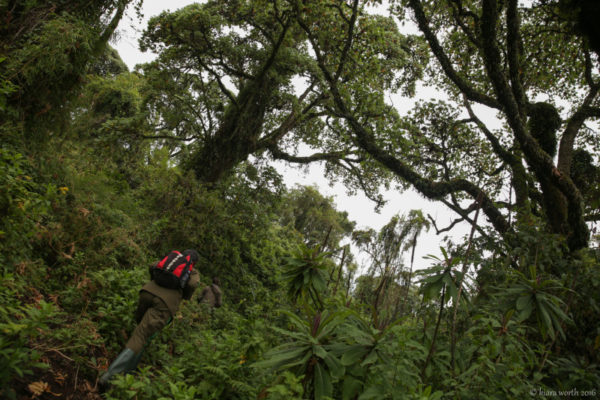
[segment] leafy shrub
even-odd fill
[[[3,272],[12,272],[12,266],[31,257],[32,241],[37,230],[36,225],[48,211],[51,201],[56,195],[56,187],[50,185],[44,186],[34,181],[32,177],[34,173],[32,168],[23,155],[12,150],[0,148],[0,217],[0,264]]]
[[[25,290],[23,283],[12,274],[2,274],[0,278],[0,334],[0,365],[4,366],[0,370],[0,388],[8,388],[12,379],[16,376],[22,377],[33,372],[33,368],[45,368],[49,366],[39,362],[41,352],[31,348],[30,343],[43,334],[43,330],[48,329],[48,323],[57,317],[58,311],[54,304],[39,300],[31,304],[23,304],[22,294]]]

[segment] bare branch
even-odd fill
[[[371,190],[364,181],[358,169],[354,167],[350,162],[346,165],[340,161],[335,163],[342,168],[347,170],[357,181],[363,192],[367,198],[375,203],[375,210],[379,209],[385,205],[385,201],[379,194],[376,198],[372,195]]]
[[[461,216],[461,217],[479,232],[482,236],[488,238],[489,240],[489,235],[483,230],[481,226],[477,225],[476,222],[469,217],[467,212],[459,207],[452,204],[446,200],[442,198],[441,202]]]
[[[427,214],[428,219],[431,221],[434,228],[436,232],[436,236],[442,233],[447,232],[453,229],[456,224],[457,224],[464,221],[464,218],[459,218],[452,221],[450,225],[445,228],[438,229],[436,222],[430,214]]]
[[[514,155],[505,149],[502,145],[499,140],[475,114],[466,96],[463,96],[463,101],[471,120],[475,122],[477,126],[488,140],[490,143],[494,151],[501,159],[507,163],[512,164],[518,161]]]

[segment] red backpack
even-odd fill
[[[177,251],[172,251],[162,260],[155,265],[152,270],[152,279],[160,286],[172,289],[183,289],[189,280],[194,264],[191,260],[191,255],[184,256],[184,255]]]

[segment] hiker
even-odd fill
[[[204,288],[198,297],[198,302],[202,304],[206,304],[210,309],[221,307],[222,303],[222,292],[220,288],[220,281],[218,277],[213,277],[211,285]]]
[[[111,364],[99,380],[100,390],[106,390],[113,375],[120,373],[126,373],[136,368],[145,346],[151,338],[172,320],[182,299],[189,300],[199,283],[199,274],[194,267],[200,257],[195,250],[190,249],[183,252],[173,251],[161,261],[150,266],[151,281],[147,283],[140,289],[138,305],[134,315],[138,325],[133,332],[124,349]]]

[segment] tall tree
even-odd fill
[[[322,251],[334,251],[338,249],[342,239],[350,235],[354,229],[356,223],[348,219],[348,212],[336,210],[333,198],[324,196],[313,186],[304,186],[291,189],[283,198],[283,206],[281,212],[281,223],[285,226],[291,226],[303,236],[305,244],[310,248],[320,245]]]
[[[363,289],[371,285],[372,294],[373,320],[375,325],[388,323],[396,317],[399,311],[400,301],[403,293],[408,296],[412,271],[412,258],[411,261],[410,272],[405,270],[403,254],[410,249],[416,247],[416,239],[423,227],[427,222],[418,211],[413,210],[406,216],[395,215],[378,233],[371,229],[364,231],[355,231],[352,236],[356,245],[370,256],[371,264],[368,277],[362,277],[361,281]],[[387,319],[378,317],[382,304],[386,304]],[[391,292],[395,293],[395,298],[389,301]],[[402,288],[406,288],[405,292]]]
[[[186,7],[174,13],[164,13],[151,20],[141,42],[142,48],[156,51],[160,55],[156,61],[143,67],[143,71],[155,90],[148,103],[158,122],[156,139],[193,142],[184,160],[203,183],[215,183],[251,154],[269,153],[275,158],[298,163],[329,160],[333,169],[358,171],[360,163],[371,176],[381,172],[367,166],[363,159],[333,132],[345,129],[338,121],[313,53],[309,49],[306,32],[298,23],[297,14],[310,15],[311,32],[318,36],[324,31],[328,55],[333,60],[349,50],[345,45],[347,19],[351,17],[353,8],[344,1],[312,1],[301,4],[295,1],[211,1]],[[338,74],[345,83],[359,87],[369,85],[373,79],[384,80],[388,85],[409,86],[420,73],[418,56],[413,56],[414,41],[401,35],[389,18],[369,16],[364,14],[362,30],[353,34],[362,44],[352,51],[361,53],[366,69],[360,73],[340,67]],[[300,143],[319,151],[309,157],[285,153],[290,148],[295,148]],[[405,75],[400,79],[381,71],[393,67],[404,70]],[[372,195],[376,192],[366,179],[359,183]]]
[[[0,29],[0,77],[6,90],[0,90],[0,112],[4,123],[11,121],[18,125],[22,123],[29,136],[38,136],[54,122],[65,120],[68,113],[64,112],[66,103],[72,96],[76,87],[81,83],[89,65],[96,58],[102,55],[108,42],[124,14],[126,7],[132,3],[139,5],[139,0],[88,1],[78,0],[30,1],[25,2],[11,0],[0,3],[0,14],[3,20]]]
[[[380,84],[367,88],[350,87],[337,73],[339,63],[353,64],[360,68],[360,60],[348,56],[359,44],[353,35],[347,35],[345,57],[332,64],[325,34],[317,34],[311,29],[309,17],[302,13],[298,18],[310,41],[339,116],[343,117],[355,146],[364,150],[385,168],[429,198],[443,201],[465,219],[470,220],[469,214],[478,208],[476,200],[480,199],[481,209],[498,233],[505,236],[514,230],[507,215],[516,210],[518,224],[529,224],[533,215],[538,214],[545,222],[549,230],[565,237],[572,251],[587,246],[589,238],[583,196],[570,171],[575,149],[597,144],[597,132],[586,131],[585,122],[600,117],[598,63],[578,38],[566,33],[553,16],[554,9],[543,1],[519,7],[518,1],[429,1],[411,0],[393,2],[393,13],[402,21],[407,10],[423,35],[436,62],[430,65],[428,81],[447,94],[450,100],[421,103],[404,119],[396,108],[385,99],[385,86]],[[504,125],[495,131],[478,116],[474,105],[495,111]],[[381,121],[371,123],[365,122],[364,100],[367,95],[374,113],[381,115]],[[357,8],[346,21],[346,31],[360,30]],[[515,192],[514,202],[508,202],[505,195],[510,185]]]

